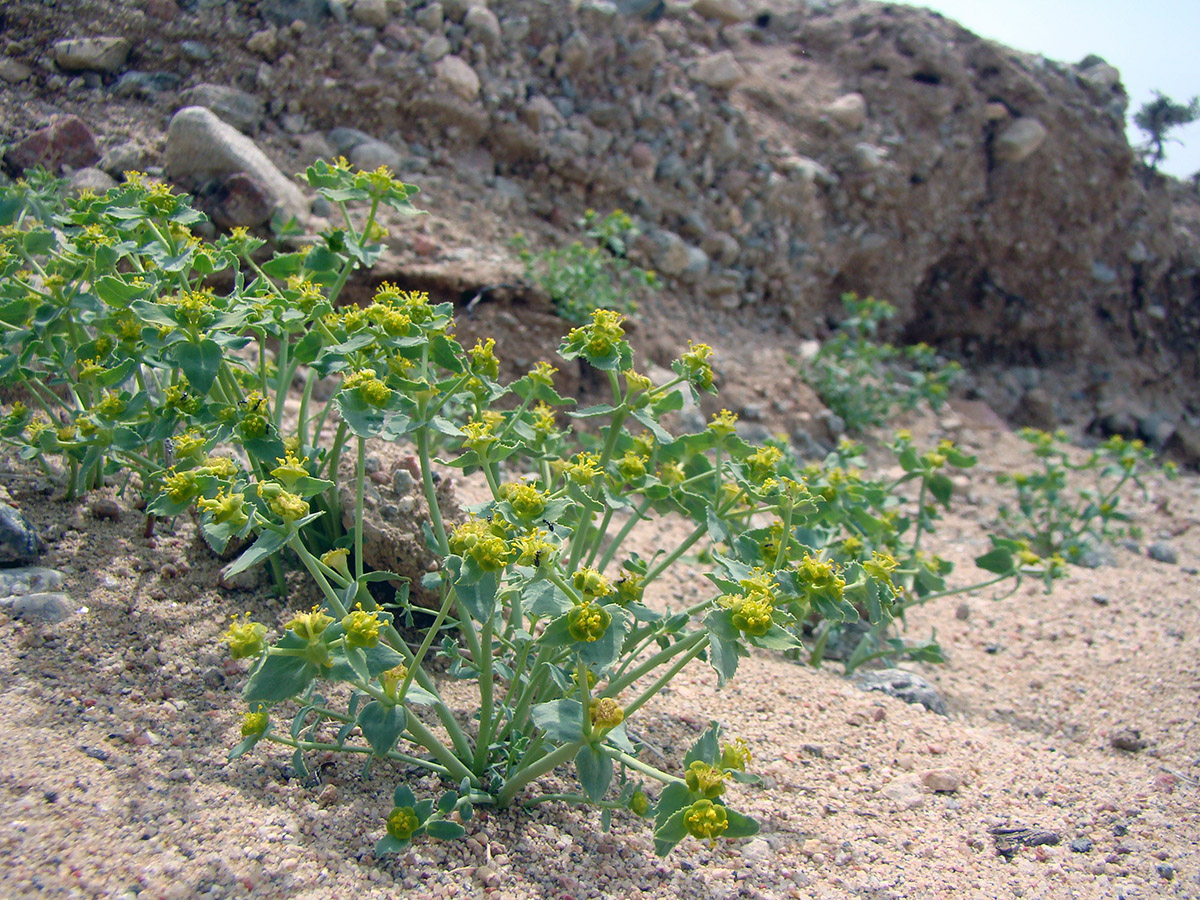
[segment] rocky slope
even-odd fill
[[[430,190],[426,204],[459,228],[393,237],[392,273],[461,289],[511,279],[515,269],[505,242],[518,229],[561,241],[584,208],[627,207],[646,230],[637,254],[663,274],[694,320],[784,322],[800,335],[823,335],[842,291],[877,294],[899,305],[898,329],[979,366],[1022,367],[981,383],[997,410],[1049,426],[1057,417],[1108,417],[1108,424],[1163,441],[1176,431],[1194,441],[1186,416],[1196,413],[1200,216],[1194,191],[1140,170],[1124,136],[1125,97],[1117,70],[1094,57],[1070,66],[1008,50],[927,11],[869,2],[752,4],[738,0],[650,3],[437,0],[410,4],[396,0],[142,0],[43,2],[11,0],[1,13],[6,39],[0,74],[8,84],[0,103],[10,172],[40,160],[61,166],[63,153],[18,144],[57,115],[75,112],[97,137],[95,146],[65,160],[73,168],[167,168],[167,175],[205,194],[218,222],[261,224],[274,203],[297,212],[296,197],[257,178],[235,177],[237,162],[197,167],[172,159],[167,123],[179,107],[202,104],[254,139],[286,173],[335,151],[366,167],[387,163]],[[105,183],[89,170],[79,183]],[[116,41],[63,43],[93,36]]]

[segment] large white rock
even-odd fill
[[[480,88],[480,80],[473,68],[460,57],[451,55],[439,60],[435,66],[435,73],[438,81],[444,88],[466,100],[471,101],[477,98]]]
[[[55,42],[53,46],[54,61],[64,71],[89,71],[113,73],[119,71],[125,63],[131,48],[130,42],[126,38],[110,37],[96,37],[62,40]]]
[[[748,20],[751,15],[747,6],[740,0],[695,0],[692,6],[693,11],[703,17],[717,20],[725,24],[737,24]]]
[[[830,118],[847,130],[858,130],[865,124],[866,116],[866,107],[865,100],[860,93],[855,92],[841,96],[826,106],[825,111]]]
[[[696,66],[692,74],[695,80],[709,87],[720,90],[729,90],[745,79],[745,72],[729,50],[724,50],[701,60]]]
[[[251,139],[204,107],[193,106],[178,110],[169,124],[165,157],[166,172],[173,180],[193,186],[210,179],[222,179],[239,171],[250,175],[266,188],[276,205],[284,214],[302,220],[309,215],[309,203],[296,184],[283,174]]]
[[[1008,162],[1020,162],[1027,158],[1041,146],[1047,135],[1047,130],[1037,118],[1023,117],[1015,120],[995,139],[994,154],[997,160]]]

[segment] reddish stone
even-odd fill
[[[172,0],[144,0],[143,5],[143,9],[146,14],[155,18],[166,21],[173,20],[180,15],[180,10],[177,4]]]
[[[40,165],[55,174],[61,172],[64,165],[77,169],[93,165],[99,161],[100,155],[95,139],[87,125],[76,116],[63,116],[55,119],[46,127],[32,133],[8,150],[5,158],[10,166],[23,171]]]
[[[210,200],[209,211],[216,225],[226,229],[238,226],[257,226],[269,221],[274,210],[274,201],[266,187],[257,179],[248,174],[239,172],[229,176],[223,181]]]

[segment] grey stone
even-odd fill
[[[1149,742],[1142,738],[1140,730],[1133,728],[1122,728],[1110,736],[1110,745],[1115,749],[1133,753],[1139,752],[1149,746]]]
[[[328,142],[338,154],[347,155],[358,145],[367,141],[375,140],[371,135],[357,129],[342,127],[337,127],[328,132],[327,137]]]
[[[402,161],[402,155],[390,145],[378,140],[370,139],[357,144],[349,153],[349,161],[358,168],[363,170],[372,171],[384,165],[394,172],[398,171]]]
[[[28,66],[10,57],[0,57],[0,79],[11,84],[21,83],[31,77],[33,70]]]
[[[330,4],[325,0],[264,0],[259,6],[259,13],[281,25],[287,25],[297,20],[312,24],[316,24],[330,12]]]
[[[436,34],[431,36],[422,44],[420,54],[422,59],[428,63],[434,63],[444,58],[450,53],[451,45],[448,39],[444,35]]]
[[[36,592],[16,597],[9,607],[12,617],[36,624],[56,624],[64,621],[78,611],[68,594],[59,592]]]
[[[125,172],[136,170],[140,171],[145,167],[148,153],[147,149],[134,141],[127,141],[108,150],[101,158],[98,164],[99,168],[115,178],[121,178]]]
[[[442,3],[434,1],[417,10],[414,14],[414,18],[417,23],[428,31],[433,32],[441,31],[444,21],[444,13]]]
[[[389,17],[386,0],[356,0],[350,10],[350,14],[358,23],[375,28],[382,28],[388,24]]]
[[[1090,852],[1093,847],[1093,842],[1086,838],[1076,838],[1069,843],[1069,848],[1072,852],[1079,853],[1085,853]]]
[[[1034,153],[1044,142],[1048,133],[1044,125],[1035,118],[1023,117],[1015,120],[995,139],[994,154],[997,160],[1008,162],[1021,162]]]
[[[857,143],[852,151],[855,162],[859,169],[865,172],[875,172],[884,165],[886,151],[874,145],[867,143]]]
[[[653,245],[653,260],[654,268],[660,273],[669,277],[675,277],[683,273],[689,264],[690,258],[687,245],[680,236],[671,231],[661,230],[654,233],[652,237]]]
[[[854,92],[842,96],[829,103],[825,108],[825,112],[828,117],[846,130],[858,130],[865,124],[866,116],[866,105],[864,97],[860,93]]]
[[[929,682],[917,675],[903,670],[892,668],[882,670],[859,673],[853,679],[855,684],[863,690],[879,691],[908,703],[923,705],[927,710],[943,716],[947,714],[944,700]]]
[[[1153,560],[1169,564],[1177,564],[1178,560],[1176,551],[1170,543],[1163,541],[1156,541],[1147,548],[1147,555]]]
[[[696,0],[692,5],[692,10],[702,17],[717,20],[724,24],[737,24],[747,21],[751,15],[750,10],[739,0]]]
[[[745,79],[747,75],[730,50],[724,50],[700,60],[696,65],[691,76],[700,83],[718,90],[729,90]]]
[[[0,502],[0,564],[6,565],[27,563],[36,561],[41,551],[41,542],[34,528],[20,511],[7,504]]]
[[[206,62],[212,59],[213,53],[211,49],[203,42],[190,40],[186,40],[179,43],[180,50],[184,57],[193,62]]]
[[[24,566],[8,569],[0,569],[0,597],[9,597],[49,591],[56,591],[63,586],[65,576],[57,570],[42,566]]]
[[[445,89],[467,101],[471,101],[477,98],[480,87],[480,79],[474,70],[461,58],[457,56],[447,56],[439,61],[435,67],[435,73],[438,83]]]
[[[74,172],[69,180],[71,191],[78,192],[88,190],[101,196],[117,184],[116,180],[100,168],[90,167],[85,167]]]
[[[223,120],[246,134],[252,134],[258,130],[264,118],[264,105],[261,99],[249,93],[228,86],[209,83],[201,83],[183,93],[184,105],[204,107],[214,112]]]
[[[470,37],[491,49],[499,45],[502,33],[499,21],[495,14],[485,6],[477,5],[471,7],[466,13],[463,20],[463,25]]]
[[[284,214],[302,220],[307,217],[309,205],[300,189],[278,169],[252,140],[205,108],[193,106],[184,108],[175,114],[169,125],[166,150],[166,169],[172,178],[195,185],[208,180],[221,179],[238,172],[243,172],[255,179],[267,190],[276,209],[282,210]]]
[[[125,63],[131,48],[130,42],[122,37],[95,37],[62,40],[55,42],[53,46],[54,61],[62,70],[71,72],[88,71],[107,73],[116,73]]]

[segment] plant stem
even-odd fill
[[[518,792],[532,781],[551,771],[558,766],[574,758],[583,745],[582,740],[563,745],[513,775],[505,784],[501,791],[497,796],[496,805],[502,809],[510,805]]]
[[[355,526],[354,538],[355,558],[355,580],[361,580],[364,573],[363,544],[363,516],[365,485],[365,438],[360,435],[357,439],[355,512],[354,522]]]
[[[363,754],[375,754],[374,748],[352,745],[348,746],[332,743],[297,740],[277,735],[269,732],[263,739],[305,751],[321,751],[344,752]],[[393,750],[385,754],[386,758],[412,765],[423,767],[445,777],[450,777],[449,769],[432,761]]]
[[[666,784],[675,783],[686,783],[683,779],[669,774],[621,750],[605,745],[601,750],[609,757],[622,763],[627,766]]]
[[[708,634],[704,632],[699,632],[659,651],[629,673],[614,681],[610,682],[600,694],[601,697],[615,697],[623,690],[679,653],[690,651],[699,644],[708,640]]]

